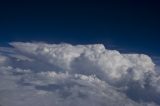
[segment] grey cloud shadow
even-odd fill
[[[50,92],[53,92],[58,91],[58,92],[62,98],[66,98],[71,96],[73,92],[69,90],[68,89],[70,89],[75,85],[73,84],[60,85],[54,84],[48,84],[50,85],[42,86],[36,86],[34,87],[38,90],[42,90]],[[79,91],[77,96],[84,99],[85,98],[87,98],[87,95],[81,92],[80,93]],[[77,85],[80,86],[82,87],[82,85]],[[67,89],[65,89],[66,87]]]
[[[134,83],[130,83],[130,88],[125,92],[128,97],[133,100],[140,103],[143,102],[153,102],[159,105],[160,105],[160,100],[159,102],[160,98],[160,93],[157,93],[155,89],[150,86],[151,85],[146,84],[144,88],[143,88],[138,85]]]

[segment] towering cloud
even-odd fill
[[[88,45],[78,45],[74,46],[70,44],[55,44],[37,43],[33,43],[13,42],[15,43],[10,43],[12,47],[8,48],[0,48],[0,105],[5,106],[71,106],[137,106],[156,106],[160,105],[160,78],[159,73],[157,69],[157,65],[153,63],[152,59],[148,56],[143,54],[122,54],[115,50],[109,50],[105,48],[102,44]]]

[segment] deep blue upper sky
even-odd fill
[[[103,43],[110,48],[115,49],[121,49],[124,51],[144,53],[151,55],[159,56],[160,52],[160,36],[160,2],[151,0],[150,1],[144,0],[145,1],[137,0],[130,0],[123,2],[121,0],[112,2],[106,1],[95,0],[89,1],[87,0],[83,1],[73,0],[75,1],[62,0],[58,2],[48,2],[45,0],[45,2],[39,1],[28,1],[24,2],[23,0],[19,1],[15,1],[11,1],[1,2],[0,5],[0,45],[4,45],[8,42],[15,41],[42,41],[46,42],[55,43],[65,42],[75,44]]]

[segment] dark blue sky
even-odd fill
[[[160,52],[159,42],[160,40],[160,2],[151,0],[150,1],[144,0],[145,1],[137,0],[128,0],[122,2],[121,0],[112,2],[110,1],[102,1],[98,0],[86,1],[88,0],[83,1],[73,0],[75,1],[62,0],[58,2],[48,2],[45,0],[45,2],[39,1],[28,1],[24,2],[23,0],[19,1],[15,1],[11,1],[1,2],[0,5],[0,45],[4,45],[8,42],[15,41],[42,41],[46,42],[55,43],[65,42],[75,44],[103,43],[110,48],[115,49],[122,49],[121,51],[135,52],[144,53],[151,55],[159,56]]]

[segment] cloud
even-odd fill
[[[160,105],[160,76],[155,64],[150,57],[144,54],[123,54],[115,50],[109,50],[105,48],[102,44],[86,45],[57,44],[56,44],[14,42],[9,44],[14,47],[7,48],[1,47],[0,51],[0,104],[3,106],[47,106],[89,106],[87,105],[96,106],[156,106]]]

